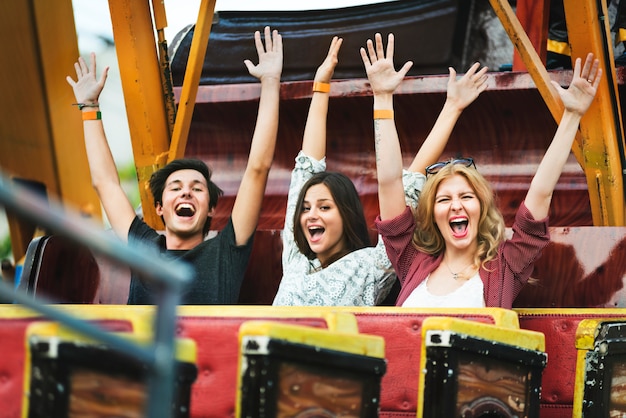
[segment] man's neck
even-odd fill
[[[175,234],[170,233],[166,233],[166,248],[169,250],[189,250],[194,248],[198,245],[203,241],[203,237],[198,235],[187,237],[182,237]]]

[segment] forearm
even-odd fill
[[[274,154],[278,126],[280,81],[276,78],[262,79],[262,87],[257,120],[246,168],[233,207],[231,216],[233,221],[237,246],[246,243],[255,230],[259,218],[267,181]]]
[[[104,129],[102,120],[84,120],[83,125],[85,141],[85,147],[89,164],[92,183],[94,187],[99,194],[103,193],[105,188],[115,185],[120,185],[119,177],[113,156],[109,147]],[[95,109],[90,107],[89,112]],[[96,112],[100,108],[95,108]]]
[[[582,115],[566,111],[564,114],[553,139],[541,162],[531,183],[525,202],[529,210],[535,219],[541,219],[547,216],[553,192],[560,177],[571,150],[572,145],[576,135],[580,121]]]
[[[256,123],[251,145],[248,161],[247,170],[266,172],[270,169],[273,159],[278,128],[279,110],[280,80],[275,78],[267,78],[262,80],[261,84],[262,86]]]
[[[380,214],[382,219],[393,218],[405,208],[404,193],[402,182],[402,169],[403,163],[400,145],[394,119],[374,119],[374,133],[376,157],[379,194]],[[393,99],[392,95],[374,95],[374,111],[379,110],[393,110]]]
[[[306,123],[303,137],[302,150],[309,156],[317,160],[321,160],[325,156],[326,152],[327,119],[329,99],[329,94],[324,92],[313,92]]]

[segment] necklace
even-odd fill
[[[456,282],[460,277],[461,273],[463,273],[466,269],[472,265],[474,264],[472,263],[471,263],[467,265],[463,268],[457,272],[453,272],[449,265],[447,261],[444,261],[445,264],[447,268],[452,275],[452,277]]]

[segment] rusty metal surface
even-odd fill
[[[532,277],[536,280],[524,288],[514,303],[516,307],[566,308],[608,307],[613,308],[626,306],[626,294],[623,289],[626,278],[626,227],[596,227],[560,227],[551,229],[551,241],[535,265]]]

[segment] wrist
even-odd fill
[[[393,109],[374,109],[373,112],[373,119],[394,119],[394,113]]]
[[[389,94],[390,95],[374,95],[374,99],[373,106],[374,109],[393,109],[393,95]]]
[[[272,75],[268,75],[260,78],[260,82],[263,84],[280,84],[280,75],[276,76]]]
[[[98,110],[83,110],[82,113],[82,120],[85,121],[101,120],[101,112]]]
[[[445,112],[454,113],[452,114],[460,115],[466,107],[459,106],[459,104],[455,101],[448,99],[444,102],[444,104],[442,109],[442,113]]]
[[[76,106],[77,106],[79,110],[83,111],[92,109],[97,108],[99,108],[99,102],[97,101],[82,101],[84,102],[74,103],[71,105]]]
[[[313,82],[312,91],[314,92],[329,93],[330,91],[330,83],[326,82],[316,81]]]

